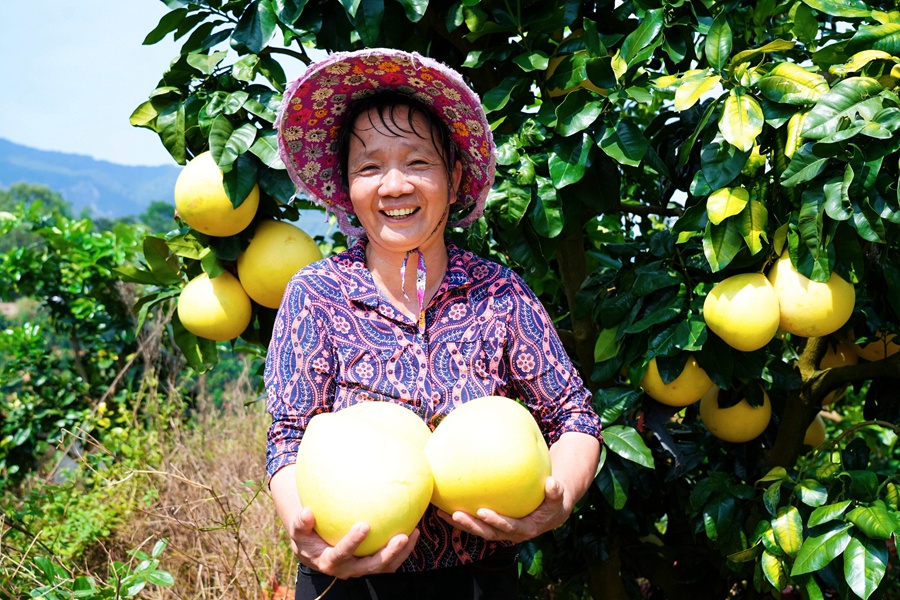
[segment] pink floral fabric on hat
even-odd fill
[[[334,54],[312,66],[286,90],[276,124],[280,154],[292,179],[301,194],[335,214],[342,230],[349,235],[362,235],[362,230],[350,224],[349,217],[354,212],[347,191],[342,187],[337,142],[349,105],[354,101],[381,90],[389,89],[412,97],[436,114],[447,126],[463,167],[463,175],[457,200],[451,207],[451,226],[467,226],[480,217],[495,174],[495,148],[491,131],[479,98],[454,70],[428,57],[391,49],[367,49],[359,51]]]

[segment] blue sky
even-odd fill
[[[129,165],[175,165],[155,133],[147,129],[132,127],[128,121],[132,111],[148,98],[170,63],[179,53],[181,41],[173,41],[171,34],[157,44],[145,46],[141,42],[169,10],[160,0],[0,0],[0,55],[4,60],[0,99],[0,138],[34,148],[86,155],[102,160]],[[302,64],[282,64],[290,78],[299,75]]]
[[[33,148],[89,155],[95,158],[128,165],[150,165],[175,164],[152,131],[132,127],[128,122],[131,111],[147,98],[180,46],[170,37],[156,45],[142,46],[142,40],[168,10],[160,0],[45,0],[30,2],[4,0],[0,4],[0,55],[4,57],[3,92],[0,96],[0,137]]]

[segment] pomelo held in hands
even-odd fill
[[[371,555],[382,548],[397,534],[411,534],[428,507],[434,482],[422,449],[431,432],[425,423],[408,408],[389,402],[364,402],[336,412],[318,414],[310,420],[297,453],[296,470],[297,486],[301,503],[313,511],[316,532],[332,546],[342,539],[357,522],[367,522],[371,532],[353,554],[360,557]]]
[[[499,396],[487,396],[469,401],[453,409],[434,430],[425,446],[425,451],[434,479],[432,503],[449,514],[459,510],[475,516],[479,508],[487,508],[507,517],[520,518],[529,514],[543,502],[545,483],[551,472],[549,449],[533,416],[524,406],[511,399]]]

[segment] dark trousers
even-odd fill
[[[500,551],[495,555],[478,562],[461,566],[422,572],[380,574],[344,580],[336,580],[322,600],[515,600],[518,596],[518,567],[513,549]],[[295,596],[295,600],[313,600],[319,597],[333,581],[333,577],[300,565]]]

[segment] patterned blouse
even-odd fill
[[[272,421],[268,436],[267,469],[269,476],[293,462],[306,425],[314,415],[370,400],[397,402],[412,408],[431,426],[455,406],[484,395],[499,395],[521,399],[533,413],[550,445],[566,431],[578,431],[600,438],[600,420],[591,405],[591,397],[569,359],[543,306],[527,285],[512,270],[448,244],[449,262],[443,283],[426,309],[426,327],[421,333],[416,322],[396,310],[379,292],[365,263],[365,239],[346,251],[312,264],[300,271],[288,285],[275,322],[266,364],[265,382]],[[400,571],[418,571],[464,564],[486,557],[504,543],[489,542],[451,527],[430,506],[420,525],[421,537]]]

